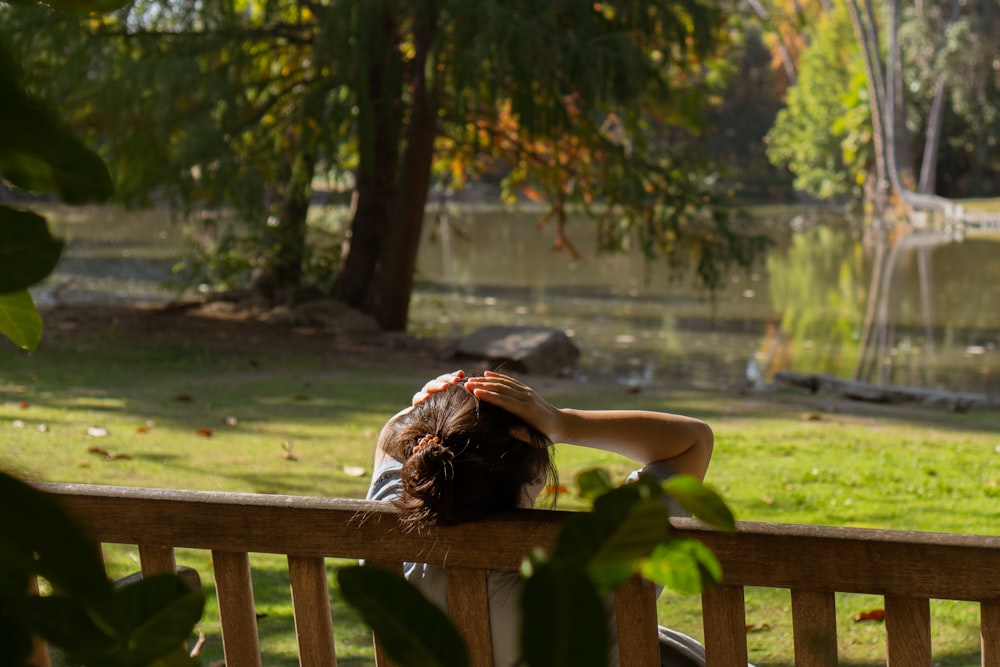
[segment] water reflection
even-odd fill
[[[486,209],[448,218],[446,226],[427,230],[420,262],[420,288],[413,307],[414,329],[430,333],[457,333],[490,323],[546,325],[568,329],[583,350],[582,375],[612,377],[629,386],[668,381],[720,388],[768,381],[781,369],[851,378],[858,372],[875,251],[858,224],[830,212],[770,208],[759,212],[784,230],[760,273],[733,275],[723,290],[713,297],[699,291],[690,278],[670,274],[663,266],[646,264],[638,255],[600,255],[588,242],[586,224],[578,224],[574,241],[584,252],[580,262],[550,251],[530,212],[517,216]],[[876,364],[883,382],[963,391],[998,392],[1000,313],[996,306],[1000,282],[1000,263],[993,261],[998,246],[994,240],[974,239],[924,248],[924,271],[918,271],[917,245],[899,251],[888,281]]]
[[[762,208],[754,213],[776,230],[777,243],[759,272],[731,275],[720,293],[710,297],[685,275],[675,275],[659,264],[647,264],[639,254],[600,254],[585,220],[573,221],[573,241],[584,257],[578,261],[552,250],[549,230],[537,230],[538,212],[529,209],[516,214],[485,206],[466,205],[449,211],[444,224],[428,224],[422,246],[411,316],[411,331],[418,334],[458,334],[486,324],[541,324],[567,329],[583,350],[581,376],[613,378],[629,386],[670,383],[717,387],[745,386],[749,381],[768,382],[777,370],[825,373],[849,379],[857,369],[876,251],[856,224],[835,213],[807,208]],[[923,260],[915,248],[899,250],[884,304],[886,328],[878,365],[888,382],[978,392],[1000,392],[1000,266],[997,240],[980,238],[926,248]],[[71,242],[55,275],[34,293],[40,302],[110,300],[165,301],[175,296],[179,277],[172,272],[186,235],[164,212],[121,213],[93,207],[53,213],[56,229]]]

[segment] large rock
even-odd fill
[[[564,375],[573,371],[580,356],[580,350],[562,330],[548,327],[508,326],[495,325],[481,328],[460,339],[456,348],[456,356],[460,358],[484,360],[492,367],[538,375]]]

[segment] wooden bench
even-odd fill
[[[325,558],[361,559],[398,570],[404,561],[439,563],[447,566],[450,604],[457,625],[468,641],[474,666],[492,664],[486,597],[485,569],[517,569],[529,546],[551,547],[564,512],[534,510],[422,534],[400,532],[394,511],[384,504],[355,500],[46,483],[40,487],[58,496],[100,542],[137,545],[144,573],[174,570],[176,547],[211,550],[226,662],[229,667],[262,665],[250,572],[249,553],[286,554],[302,666],[328,667],[336,663]],[[931,667],[930,599],[970,600],[980,605],[983,667],[1000,667],[1000,537],[740,522],[736,534],[712,531],[691,520],[673,520],[680,536],[701,539],[718,556],[724,571],[724,584],[703,595],[704,636],[709,667],[730,667],[747,663],[744,586],[790,589],[796,666],[831,667],[838,664],[835,592],[884,595],[888,661],[891,666]],[[654,591],[650,583],[636,579],[616,593],[617,617],[630,619],[618,625],[621,661],[628,666],[658,665]],[[40,644],[35,664],[48,665],[48,650]],[[387,665],[375,642],[377,665]]]

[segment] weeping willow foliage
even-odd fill
[[[457,187],[484,174],[501,175],[510,197],[531,193],[550,205],[549,217],[562,227],[572,206],[596,217],[603,247],[614,248],[637,242],[649,257],[663,257],[676,266],[695,266],[705,285],[714,287],[726,265],[752,263],[764,245],[733,216],[696,139],[709,90],[706,74],[725,31],[722,7],[705,0],[618,1],[433,0],[139,0],[106,17],[57,18],[42,10],[0,9],[0,23],[31,67],[39,91],[66,110],[74,125],[90,135],[115,171],[120,199],[137,205],[166,200],[182,209],[233,207],[258,233],[253,239],[264,262],[283,255],[299,262],[309,250],[304,223],[312,183],[318,176],[363,195],[365,177],[377,184],[382,217],[420,226],[404,213],[423,210],[429,184]],[[359,205],[352,225],[355,238],[367,226],[374,236],[398,239],[408,235]],[[390,263],[377,243],[363,262],[375,277]],[[369,294],[362,304],[384,303],[382,296]]]

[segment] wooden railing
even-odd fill
[[[253,599],[249,553],[287,554],[301,665],[329,667],[336,664],[325,558],[348,558],[397,569],[406,561],[446,565],[451,613],[469,643],[474,665],[492,665],[486,586],[487,569],[517,569],[530,546],[551,547],[565,512],[528,510],[484,521],[422,533],[402,533],[393,510],[385,504],[355,500],[61,484],[48,484],[41,487],[58,496],[99,542],[138,545],[143,573],[174,570],[176,547],[211,550],[227,667],[262,665]],[[930,599],[968,600],[980,604],[982,666],[1000,667],[1000,537],[740,522],[736,534],[708,530],[693,520],[674,519],[678,536],[700,539],[717,555],[724,571],[724,584],[703,595],[704,636],[709,667],[731,667],[747,663],[744,586],[790,588],[796,666],[831,667],[838,664],[835,592],[878,594],[885,597],[888,664],[903,667],[931,667]],[[654,592],[650,583],[636,579],[616,593],[617,618],[630,621],[618,624],[621,664],[629,666],[659,665]],[[47,664],[47,648],[38,646],[36,664]],[[377,665],[387,664],[375,642]]]

